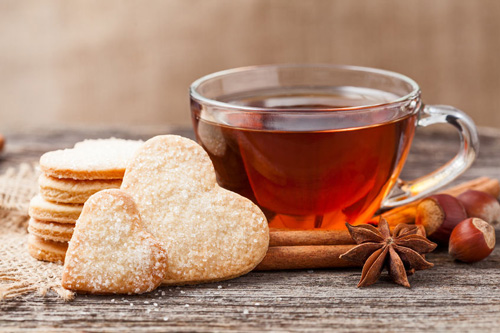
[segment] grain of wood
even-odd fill
[[[169,288],[164,286],[152,293],[138,296],[80,296],[68,304],[53,296],[42,298],[32,296],[0,302],[0,331],[24,331],[29,330],[56,331],[127,331],[131,330],[158,331],[317,331],[334,330],[340,332],[365,331],[495,331],[500,325],[500,250],[498,244],[492,255],[483,261],[472,265],[455,263],[442,248],[428,255],[427,259],[435,264],[434,268],[418,272],[410,277],[411,289],[395,286],[385,275],[373,286],[362,289],[355,288],[361,274],[360,269],[339,269],[255,272],[234,280],[204,285]],[[192,137],[192,131],[166,128],[140,131],[134,129],[89,131],[85,129],[29,133],[10,133],[7,137],[9,141],[5,154],[0,161],[0,171],[22,161],[36,161],[42,153],[48,150],[69,146],[86,137],[117,137],[146,139],[150,136],[172,132]],[[457,149],[455,137],[440,131],[422,131],[416,138],[403,176],[407,179],[427,172],[443,163]],[[500,179],[500,134],[481,135],[482,150],[476,163],[456,183],[482,176]],[[439,147],[439,151],[434,151],[432,147]]]

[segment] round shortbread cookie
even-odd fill
[[[55,178],[70,178],[83,180],[100,179],[122,179],[128,162],[138,148],[142,145],[143,141],[127,140],[112,138],[109,139],[87,140],[75,144],[74,148],[53,151],[45,153],[40,159],[40,166],[43,172]]]
[[[96,180],[79,180],[59,178],[55,178],[42,173],[38,179],[40,194],[45,200],[61,203],[76,204],[83,204],[93,194],[106,189],[117,189],[121,186],[122,179]]]
[[[267,220],[261,210],[248,199],[224,189],[217,185],[214,168],[208,155],[203,148],[190,139],[172,135],[153,137],[141,146],[129,164],[121,188],[132,195],[139,209],[145,229],[164,244],[169,254],[169,262],[167,275],[163,282],[167,284],[191,284],[229,279],[248,273],[263,259],[267,251],[269,242],[269,232]]]
[[[60,204],[47,201],[39,195],[33,197],[30,203],[29,208],[29,216],[40,221],[56,222],[60,223],[75,224],[81,213],[83,205],[79,204]]]
[[[45,240],[37,236],[30,234],[28,238],[27,246],[28,252],[33,258],[40,260],[47,261],[51,262],[64,263],[66,253],[68,246],[68,242],[56,242]]]
[[[73,234],[74,229],[74,225],[68,224],[63,224],[55,222],[38,221],[38,220],[31,218],[28,225],[28,233],[32,234],[47,240],[58,242],[66,242],[70,241]]]

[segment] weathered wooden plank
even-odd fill
[[[0,307],[2,328],[58,327],[69,329],[101,329],[119,326],[129,329],[144,327],[155,329],[169,328],[179,330],[257,329],[261,328],[293,330],[314,328],[319,329],[335,328],[345,332],[354,329],[386,328],[393,330],[410,330],[462,328],[492,328],[500,323],[497,313],[500,306],[500,292],[497,287],[500,268],[498,264],[500,258],[498,248],[490,259],[472,266],[454,263],[442,251],[428,256],[436,265],[435,269],[419,272],[411,278],[412,289],[396,287],[383,278],[381,282],[370,288],[358,289],[354,287],[360,275],[359,270],[328,270],[252,273],[244,277],[227,282],[197,286],[172,288],[161,288],[152,294],[136,296],[80,296],[74,302],[66,303],[50,298],[46,300],[31,297],[2,303]]]
[[[427,256],[436,265],[433,269],[418,272],[410,278],[411,289],[395,286],[385,277],[372,287],[361,289],[355,287],[360,277],[360,269],[287,271],[283,272],[255,272],[234,280],[197,286],[175,287],[163,287],[150,294],[135,296],[78,296],[75,301],[67,303],[51,295],[43,299],[33,295],[0,303],[0,331],[9,331],[34,329],[49,330],[121,331],[125,330],[176,331],[216,331],[271,330],[275,331],[320,330],[354,331],[367,330],[413,331],[432,330],[477,330],[494,331],[500,324],[500,250],[498,245],[493,254],[484,261],[471,265],[455,263],[443,249]],[[171,132],[193,137],[190,130],[160,129],[147,130],[65,130],[25,134],[12,133],[7,135],[9,142],[6,153],[1,159],[0,170],[23,161],[36,161],[43,151],[69,146],[85,137],[108,137],[147,138],[153,135]],[[404,174],[406,178],[417,176],[432,169],[446,161],[458,147],[453,134],[437,130],[421,132],[416,139]],[[461,180],[482,176],[500,178],[500,134],[493,132],[481,136],[481,153],[475,165],[462,176]]]

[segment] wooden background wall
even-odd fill
[[[500,127],[500,0],[308,0],[71,0],[25,0],[0,0],[0,128],[44,126],[55,124],[115,124],[190,124],[188,108],[188,85],[197,78],[214,71],[251,64],[302,62],[337,63],[379,67],[404,73],[420,83],[426,103],[451,104],[464,110],[471,115],[478,125]]]

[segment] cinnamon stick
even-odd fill
[[[270,240],[269,247],[284,246],[293,246],[316,245],[342,245],[355,244],[350,235],[347,229],[343,230],[298,230],[276,229],[270,229]]]
[[[360,266],[339,258],[340,255],[352,249],[355,245],[317,245],[313,246],[285,246],[269,247],[267,254],[259,265],[254,269],[259,271],[268,270],[304,269],[329,268],[354,267]]]
[[[347,230],[301,230],[281,229],[271,228],[269,233],[270,237],[269,247],[290,246],[303,246],[326,245],[351,245],[356,244]]]
[[[439,192],[456,196],[470,189],[486,192],[496,197],[498,197],[500,193],[500,184],[498,180],[485,177],[481,177],[462,183]],[[416,208],[420,200],[418,201],[392,209],[379,215],[374,217],[371,221],[379,221],[380,216],[386,219],[390,226],[395,226],[400,223],[414,223],[416,212]]]
[[[353,267],[357,267],[357,265],[338,258],[341,254],[345,253],[351,249],[356,245],[349,234],[347,230],[330,230],[324,231],[310,230],[298,231],[292,230],[270,229],[270,246],[266,255],[262,262],[254,270],[273,270],[296,269],[330,268]],[[425,229],[421,228],[420,233],[425,236]]]
[[[380,216],[387,220],[388,224],[393,227],[401,223],[405,223],[410,224],[414,223],[416,214],[416,208],[419,202],[414,202],[416,203],[412,203],[398,207],[392,209],[372,218],[372,221],[377,222],[379,221]]]
[[[492,195],[497,199],[500,194],[500,183],[497,179],[493,179],[486,177],[480,177],[470,181],[462,183],[458,185],[445,190],[440,193],[450,194],[454,196],[458,196],[460,194],[470,189],[474,190],[481,191],[488,193]]]

